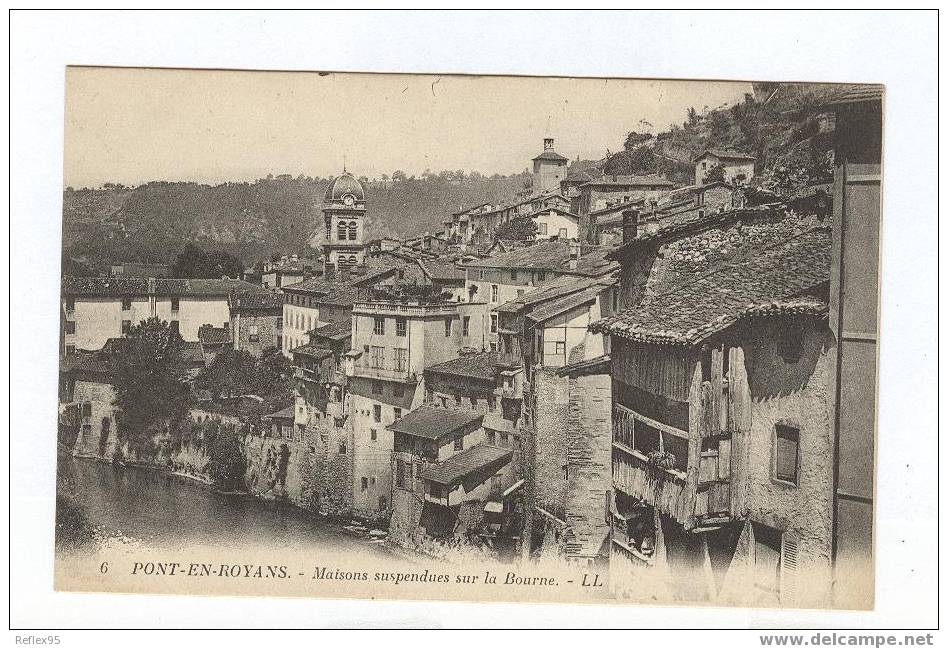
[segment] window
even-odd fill
[[[172,320],[170,323],[170,328],[175,334],[179,334],[180,332],[180,324],[178,320]]]
[[[407,372],[407,348],[394,348],[394,369],[398,372]]]
[[[568,232],[567,228],[560,228],[558,232],[559,238],[564,239],[568,238]]]
[[[524,289],[518,289],[517,292],[517,296],[518,298],[524,295]]]
[[[479,278],[480,280],[484,280],[485,278],[485,272],[484,270],[480,270],[479,273]]]
[[[779,424],[775,426],[774,469],[774,475],[777,480],[797,484],[799,475],[799,428]]]
[[[459,436],[454,439],[453,447],[455,451],[460,451],[464,449],[464,440],[463,436]]]
[[[541,282],[545,281],[545,271],[538,271],[537,274],[537,282]]]
[[[131,320],[122,320],[121,331],[124,336],[130,334],[131,328]]]
[[[68,312],[73,312],[75,309],[75,299],[72,297],[70,297],[65,299],[65,310]]]
[[[385,318],[381,317],[374,317],[374,335],[385,335]]]
[[[477,409],[477,401],[476,397],[470,397],[470,403],[472,411]]]
[[[402,416],[402,408],[398,407],[394,407],[393,410],[394,419],[397,420],[401,418]]]
[[[361,489],[361,491],[365,492],[368,488],[368,478],[366,477],[362,477],[360,481]]]
[[[496,432],[491,430],[487,430],[486,432],[487,438],[488,443],[492,445],[496,445]]]
[[[511,281],[517,281],[518,277],[518,273],[517,270],[511,270],[510,273],[510,277]]]
[[[548,224],[546,223],[539,223],[537,224],[538,230],[538,235],[543,236],[547,235],[548,233]]]
[[[384,365],[385,347],[373,346],[371,349],[371,367],[375,369],[383,369]]]
[[[122,310],[125,311],[131,310],[132,304],[132,302],[131,297],[123,297],[122,300]]]
[[[497,303],[499,296],[499,290],[497,284],[492,284],[490,290],[490,299],[491,303]]]
[[[376,483],[376,476],[372,476],[370,479],[370,483],[373,487]]]
[[[498,316],[495,312],[490,315],[490,333],[497,333],[498,329]]]
[[[248,336],[250,342],[259,342],[259,329],[258,325],[250,325],[248,328]]]
[[[490,351],[494,352],[497,351],[497,343],[495,342],[490,342],[489,345]]]
[[[381,423],[382,419],[382,408],[380,404],[373,404],[373,419],[375,423]]]
[[[509,444],[509,435],[506,433],[502,432],[500,435],[500,445],[506,448]]]
[[[377,441],[377,430],[375,429],[371,429],[370,432],[370,437],[371,441]]]
[[[470,316],[464,316],[462,320],[462,335],[466,337],[470,335]]]
[[[455,402],[456,406],[460,407],[462,402],[462,397],[459,395],[455,395]]]
[[[65,321],[65,334],[75,334],[76,330],[76,325],[75,321]]]
[[[487,397],[488,411],[492,413],[496,411],[496,396],[491,395]]]
[[[407,334],[407,319],[399,316],[396,320],[396,336],[401,337],[405,337]]]
[[[452,333],[452,318],[449,317],[444,319],[444,331],[445,337],[450,337]]]
[[[91,417],[92,410],[92,406],[91,402],[83,402],[81,405],[81,417]]]
[[[338,454],[343,455],[347,453],[347,446],[345,442],[340,442],[338,445]]]
[[[349,223],[348,236],[348,240],[357,240],[357,224],[354,220]]]
[[[565,346],[565,342],[555,342],[555,354],[558,356],[565,356],[566,349]]]
[[[372,394],[379,395],[383,394],[383,385],[381,381],[372,381]]]
[[[77,347],[73,344],[69,344],[65,345],[65,351],[66,355],[71,355],[75,354],[76,348]]]
[[[178,311],[180,306],[180,302],[179,298],[171,298],[171,311],[174,312]]]
[[[343,221],[339,221],[337,225],[337,238],[340,240],[345,240],[347,236],[347,222]]]

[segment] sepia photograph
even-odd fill
[[[287,632],[279,643],[311,643],[310,630],[533,630],[544,649],[571,642],[559,629],[629,631],[603,642],[732,649],[743,646],[933,646],[939,630],[939,179],[937,10],[394,10],[381,7],[343,10],[18,10],[10,12],[8,527],[10,644],[108,647],[260,643],[248,630]],[[455,633],[459,649],[480,640]]]
[[[241,592],[326,596],[432,597],[451,598],[679,603],[770,607],[871,608],[878,270],[884,89],[874,85],[758,82],[228,71],[73,67],[66,72],[59,420],[56,519],[58,589]],[[268,560],[160,561],[154,551],[196,555],[236,547]]]

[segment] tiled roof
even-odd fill
[[[472,354],[465,354],[453,359],[426,368],[425,372],[435,373],[491,381],[495,379],[495,370],[499,356],[497,352],[481,352]]]
[[[614,283],[615,279],[611,277],[605,277],[594,280],[570,275],[556,278],[533,289],[516,298],[498,306],[495,310],[505,312],[514,313],[522,311],[528,308],[549,302],[584,291],[594,286],[606,286]]]
[[[511,459],[513,454],[511,449],[494,446],[483,443],[461,452],[439,463],[428,466],[421,471],[420,475],[422,479],[446,485],[453,484],[472,474],[489,470],[490,475],[494,473]],[[484,475],[485,480],[490,476]]]
[[[614,249],[607,254],[608,259],[618,259],[624,257],[628,252],[644,247],[655,247],[671,241],[742,221],[751,221],[769,218],[781,218],[786,212],[785,206],[781,204],[756,206],[751,208],[730,210],[687,220],[677,220],[668,226],[651,232],[639,232],[635,239]]]
[[[675,186],[673,182],[657,174],[631,176],[627,175],[605,175],[599,178],[591,180],[585,185],[598,186],[660,186],[670,188]]]
[[[467,268],[507,268],[529,270],[548,270],[586,276],[596,276],[607,273],[616,268],[613,263],[605,259],[605,255],[613,249],[609,247],[594,247],[584,246],[575,271],[569,268],[571,244],[566,241],[548,241],[498,254],[487,258],[468,263]]]
[[[224,344],[232,342],[229,329],[221,327],[200,327],[198,334],[199,340],[203,345],[216,344]]]
[[[424,273],[432,280],[451,281],[464,280],[465,274],[463,270],[458,268],[453,264],[440,261],[426,260],[418,260],[418,263]]]
[[[596,285],[577,292],[556,298],[547,303],[536,308],[527,315],[528,318],[537,323],[541,323],[581,306],[595,301],[605,287],[601,285]]]
[[[884,85],[858,85],[826,97],[819,105],[822,107],[826,107],[857,103],[882,101],[884,94]]]
[[[610,355],[606,354],[592,358],[575,361],[561,367],[556,370],[557,375],[562,376],[572,376],[583,375],[587,373],[609,373],[611,366],[611,359]]]
[[[313,335],[323,338],[335,340],[341,340],[351,336],[351,331],[352,323],[351,319],[347,318],[337,322],[324,324],[317,327],[307,333]]]
[[[476,422],[479,424],[485,414],[470,410],[456,410],[425,405],[421,405],[407,414],[389,426],[389,430],[432,440],[436,440]]]
[[[263,287],[240,280],[222,279],[181,279],[155,278],[154,283],[154,294],[160,296],[179,296],[194,295],[226,297],[236,292],[261,293],[267,291]],[[62,295],[144,296],[149,295],[149,278],[137,277],[65,277],[62,283]]]
[[[333,355],[333,351],[329,349],[324,348],[312,343],[308,343],[294,348],[289,351],[294,355],[305,355],[313,358],[319,360],[329,357]]]
[[[593,180],[602,176],[602,172],[599,166],[604,162],[601,160],[578,160],[569,165],[567,172],[566,180],[571,182],[580,181],[588,181]]]
[[[710,148],[699,154],[695,159],[696,161],[708,154],[715,156],[721,159],[736,160],[755,161],[756,157],[740,151],[728,149],[714,148]]]
[[[282,311],[283,297],[280,293],[272,292],[249,292],[243,291],[235,294],[232,300],[232,311],[239,312],[257,310],[269,310]]]
[[[276,412],[264,416],[261,418],[268,419],[295,419],[294,405],[290,405]]]
[[[567,161],[567,158],[551,150],[547,150],[532,159],[535,160],[539,160],[562,161]]]
[[[748,243],[735,256],[715,264],[682,260],[680,267],[686,269],[693,264],[697,272],[666,272],[664,279],[657,280],[641,303],[613,317],[594,323],[590,329],[641,342],[675,345],[693,345],[730,326],[741,318],[786,313],[819,314],[824,309],[820,305],[829,280],[831,249],[831,228],[820,225],[800,231],[799,222],[789,216],[785,222],[773,223],[761,235],[765,240]]]

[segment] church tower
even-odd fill
[[[533,159],[533,173],[534,177],[533,184],[534,192],[540,194],[551,192],[560,192],[560,182],[565,179],[568,159],[554,151],[554,138],[544,138],[544,151]]]
[[[365,191],[361,183],[348,172],[344,172],[330,183],[325,195],[322,208],[326,230],[326,234],[323,252],[325,263],[340,269],[363,264],[365,257],[364,230],[365,222]]]

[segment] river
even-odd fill
[[[289,504],[263,501],[249,496],[219,494],[203,485],[163,472],[136,467],[122,467],[92,460],[78,459],[64,454],[59,457],[57,479],[83,508],[90,523],[105,530],[108,535],[125,537],[155,548],[207,545],[223,548],[254,546],[291,548],[297,551],[345,552],[347,556],[390,556],[385,547],[349,533],[337,523],[312,516]]]

